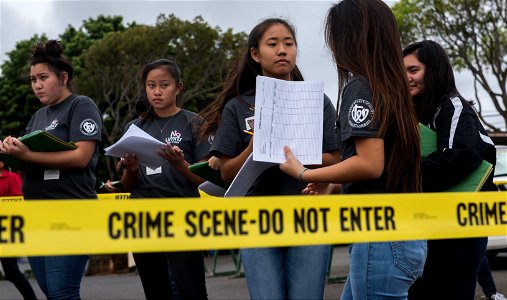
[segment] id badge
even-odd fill
[[[146,175],[150,176],[148,175],[161,174],[162,172],[162,168],[161,166],[155,169],[152,169],[148,167],[146,167]]]
[[[60,170],[58,169],[55,169],[51,170],[45,170],[44,173],[44,180],[58,180],[60,176]]]
[[[245,124],[246,130],[253,131],[254,129],[254,116],[246,118],[245,119]]]

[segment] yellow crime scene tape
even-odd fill
[[[409,194],[341,195],[223,198],[208,197],[203,199],[140,199],[121,201],[116,200],[128,198],[128,194],[109,194],[105,200],[44,200],[22,201],[20,197],[0,197],[0,257],[46,255],[124,253],[128,251],[137,252],[195,250],[323,244],[342,244],[359,242],[476,237],[484,236],[507,235],[507,192],[482,192],[478,193],[433,193]]]

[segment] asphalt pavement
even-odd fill
[[[129,300],[145,299],[139,277],[134,271],[129,273],[89,276],[85,276],[82,282],[81,291],[82,300],[104,300],[108,299]],[[213,262],[212,257],[206,257],[205,261],[207,269],[206,280],[208,294],[210,299],[249,299],[245,276],[230,274],[235,268],[234,261],[229,254],[225,253],[218,256],[215,273],[230,273],[226,275],[214,275],[212,271]],[[328,283],[325,288],[325,299],[339,299],[343,286],[342,278],[348,271],[348,251],[346,246],[336,246],[334,249]],[[491,263],[492,272],[499,291],[507,295],[507,252],[499,254]],[[23,299],[19,293],[11,283],[5,280],[0,280],[0,300],[12,300]],[[33,277],[29,279],[39,299],[46,299]],[[20,265],[21,270],[26,270],[30,266],[22,259]],[[476,294],[476,300],[483,299],[479,285]]]

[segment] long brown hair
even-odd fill
[[[294,26],[287,21],[279,18],[270,18],[262,21],[253,28],[249,35],[247,47],[244,49],[241,57],[230,71],[225,81],[223,89],[215,100],[211,103],[198,114],[204,119],[198,130],[199,140],[202,141],[215,133],[220,123],[222,111],[229,100],[251,90],[255,90],[256,78],[258,75],[262,75],[261,65],[252,58],[250,51],[251,48],[259,49],[259,42],[265,32],[273,25],[279,24],[283,25],[290,31],[293,36],[294,40],[297,46]],[[292,81],[303,81],[303,76],[296,65],[291,72]]]
[[[352,75],[358,75],[363,76],[368,79],[371,87],[374,106],[379,113],[374,115],[374,122],[380,125],[378,136],[385,136],[385,149],[388,192],[422,192],[420,157],[420,145],[417,119],[408,87],[408,82],[403,64],[399,31],[393,14],[388,6],[379,0],[344,0],[329,9],[325,28],[326,42],[331,50],[337,67],[340,93]]]

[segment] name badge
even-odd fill
[[[60,175],[60,170],[58,169],[55,169],[51,170],[45,170],[44,173],[44,180],[58,180]]]
[[[245,124],[246,130],[253,131],[254,127],[254,116],[246,118],[245,119]]]
[[[150,176],[148,175],[161,174],[162,172],[162,168],[161,166],[155,169],[152,169],[148,167],[146,167],[146,175]]]

